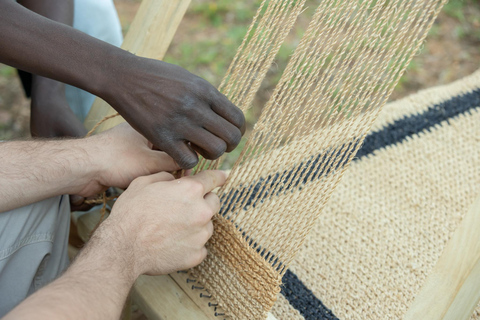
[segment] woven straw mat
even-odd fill
[[[451,84],[422,91],[395,102],[387,104],[341,182],[334,192],[296,259],[284,276],[282,290],[272,312],[279,319],[402,319],[429,273],[435,265],[445,245],[480,192],[480,69],[474,74]],[[480,304],[471,318],[480,320]]]

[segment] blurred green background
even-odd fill
[[[248,26],[261,0],[244,0],[240,1],[224,0],[213,1],[193,0],[191,5],[180,26],[164,61],[179,65],[204,78],[217,86],[220,82],[246,32]],[[426,43],[410,65],[392,95],[391,100],[397,99],[420,89],[450,82],[463,77],[478,69],[480,65],[480,2],[472,0],[451,0],[444,8],[431,30]],[[24,97],[14,69],[0,64],[0,140],[29,136],[29,103]],[[254,107],[247,117],[250,128],[261,111],[261,108],[271,93],[301,35],[307,26],[309,18],[319,0],[307,0],[307,11],[300,18],[295,29],[282,47],[263,84],[254,102]],[[141,0],[115,0],[124,32],[128,29]]]

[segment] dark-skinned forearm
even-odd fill
[[[65,86],[63,83],[47,78],[39,76],[33,76],[31,95],[31,121],[30,126],[32,137],[43,137],[47,138],[60,137],[82,137],[86,135],[87,131],[82,123],[70,108],[65,95]]]
[[[0,0],[0,61],[23,70],[76,86],[104,98],[108,98],[108,93],[109,84],[112,80],[117,78],[118,65],[122,65],[123,60],[133,55],[126,52],[65,25],[48,19],[29,10],[12,0]]]
[[[20,0],[17,2],[25,7],[34,12],[52,20],[63,24],[71,26],[73,25],[74,7],[74,0],[40,0],[42,1],[34,0]]]
[[[17,2],[32,11],[49,19],[69,26],[73,26],[74,6],[74,0],[44,0],[40,1],[36,0],[20,0]],[[33,91],[31,96],[38,96],[43,97],[41,95],[51,96],[53,94],[64,94],[65,87],[62,83],[50,80],[44,77],[33,75],[33,80],[35,83],[32,87]]]
[[[23,69],[27,71],[79,87],[102,98],[121,114],[135,129],[144,135],[153,145],[169,154],[183,169],[193,168],[198,162],[196,151],[208,159],[216,159],[224,153],[233,150],[238,144],[244,131],[245,119],[243,113],[222,94],[209,83],[180,67],[156,60],[141,58],[35,14],[22,7],[12,0],[0,0],[0,61]]]
[[[47,137],[67,136],[80,137],[85,136],[87,132],[82,123],[76,117],[69,107],[65,95],[65,85],[61,82],[37,75],[33,74],[32,76],[31,99],[31,132],[32,136]],[[18,2],[26,8],[51,20],[70,26],[73,24],[74,8],[74,0],[19,0]]]
[[[18,0],[18,3],[32,11],[49,19],[69,26],[73,26],[74,6],[74,0],[44,0],[40,1],[36,0]],[[39,99],[44,101],[48,101],[48,97],[55,95],[65,95],[65,86],[61,83],[41,76],[33,75],[32,82],[33,80],[32,89],[32,99]],[[47,100],[43,98],[47,96]]]

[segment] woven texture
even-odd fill
[[[321,0],[308,27],[245,146],[226,183],[219,192],[222,201],[221,218],[216,219],[216,229],[221,230],[208,245],[210,256],[193,271],[218,303],[232,319],[263,319],[273,305],[279,288],[264,284],[266,278],[274,284],[284,274],[351,160],[361,145],[364,137],[402,74],[423,41],[435,18],[445,1],[441,0],[348,0]],[[281,43],[292,27],[303,6],[303,1],[272,0],[263,2],[249,32],[220,88],[229,98],[244,110],[248,108]],[[232,263],[232,244],[246,247],[233,253],[237,262],[253,259],[254,263]],[[198,170],[219,166],[217,162],[202,161]]]
[[[449,85],[427,90],[387,105],[379,116],[359,153],[360,158],[353,163],[332,195],[284,279],[285,285],[282,298],[277,302],[272,311],[278,320],[343,319],[402,319],[437,262],[446,244],[480,192],[480,70],[473,75]],[[471,319],[480,319],[480,305]],[[301,283],[289,279],[293,274]],[[320,299],[326,310],[318,306]],[[371,147],[374,151],[363,151]]]

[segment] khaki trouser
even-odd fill
[[[65,270],[69,263],[67,254],[70,219],[70,209],[68,196],[58,196],[40,202],[6,212],[0,213],[0,317],[2,317],[29,295],[55,279]]]

